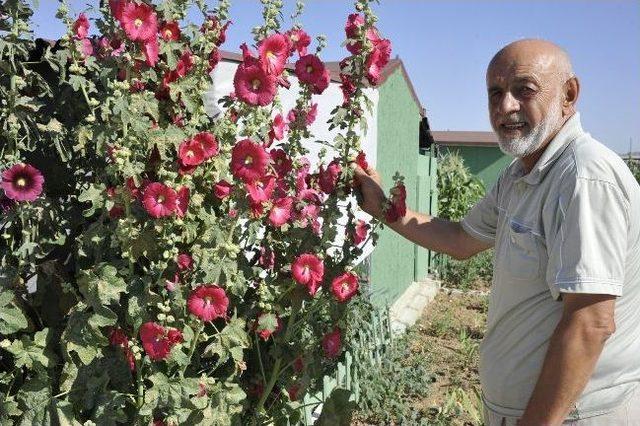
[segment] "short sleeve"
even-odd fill
[[[566,191],[559,196],[556,222],[546,236],[549,259],[547,264],[546,279],[552,293],[557,299],[561,293],[580,293],[622,295],[625,270],[625,263],[629,217],[629,203],[619,188],[611,182],[577,177],[572,191]]]
[[[491,189],[479,202],[475,204],[465,217],[462,219],[461,224],[463,228],[468,234],[477,239],[487,243],[494,244],[495,242],[497,225],[499,212],[498,205],[498,195],[500,180],[497,181]]]

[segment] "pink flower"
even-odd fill
[[[159,55],[159,47],[157,39],[153,38],[144,42],[143,47],[144,55],[145,53],[146,62],[150,67],[154,67],[158,61]]]
[[[391,55],[391,44],[389,40],[385,39],[379,41],[374,45],[374,49],[368,55],[365,66],[366,68],[366,76],[370,83],[375,86],[379,83],[381,76],[381,72],[388,63]]]
[[[274,190],[275,184],[275,177],[268,175],[244,185],[248,193],[252,203],[260,203],[269,200],[272,196]]]
[[[193,139],[187,139],[180,144],[178,150],[179,161],[181,165],[188,166],[196,166],[202,163],[205,157],[205,153],[202,144],[198,142]]]
[[[340,73],[340,76],[342,83],[340,87],[342,91],[343,95],[343,103],[348,104],[351,100],[352,95],[355,93],[357,89],[352,80],[351,77],[347,74]]]
[[[301,82],[311,86],[313,93],[320,94],[327,88],[330,80],[330,75],[328,70],[320,59],[315,55],[309,54],[301,57],[295,64],[295,74]]]
[[[335,159],[328,165],[326,169],[322,166],[320,167],[319,176],[319,185],[321,190],[327,194],[330,194],[334,192],[339,177],[341,172],[341,168]]]
[[[207,159],[217,155],[219,151],[218,143],[214,135],[208,132],[200,132],[193,137],[193,141],[200,143],[204,152],[205,158]]]
[[[191,270],[193,266],[193,259],[189,254],[185,253],[182,253],[178,255],[177,259],[177,263],[178,269],[182,271]]]
[[[88,31],[90,24],[85,14],[81,13],[78,18],[73,25],[73,30],[75,34],[75,38],[79,40],[88,37]]]
[[[190,313],[204,321],[212,321],[218,318],[225,318],[229,304],[229,300],[224,290],[216,285],[201,285],[192,291],[187,302],[187,306]]]
[[[279,177],[285,177],[292,169],[292,161],[283,149],[272,149],[269,153],[273,163],[274,168],[276,172]]]
[[[286,33],[290,41],[291,53],[295,50],[297,50],[299,55],[303,56],[307,54],[307,48],[310,44],[311,40],[308,34],[304,30],[300,29],[292,29]]]
[[[178,273],[175,273],[173,279],[174,280],[165,280],[165,288],[168,292],[172,292],[176,290],[178,288],[180,281],[180,277]]]
[[[214,48],[209,55],[208,66],[207,72],[210,73],[215,68],[222,58],[221,59],[221,54],[219,49],[218,48]]]
[[[323,337],[322,342],[322,348],[325,356],[331,359],[335,358],[339,356],[342,350],[341,345],[341,330],[336,326],[332,332],[328,333]]]
[[[365,241],[370,227],[364,220],[357,220],[354,231],[352,237],[354,244],[357,245]]]
[[[155,39],[158,29],[156,15],[152,7],[145,3],[137,3],[132,1],[125,4],[120,21],[127,36],[130,40],[146,42]]]
[[[180,77],[184,77],[192,69],[194,64],[193,60],[193,56],[190,50],[185,50],[178,60],[176,66],[175,73]]]
[[[176,41],[180,39],[181,32],[177,22],[173,21],[169,22],[165,22],[160,29],[160,34],[164,41]]]
[[[312,253],[305,253],[298,256],[294,261],[291,267],[292,274],[295,281],[300,284],[307,287],[311,296],[314,296],[322,281],[324,276],[324,266],[322,260]]]
[[[186,214],[188,207],[190,196],[190,191],[188,187],[183,186],[177,191],[176,206],[175,213],[179,218],[183,218]]]
[[[260,256],[258,262],[264,269],[273,269],[275,262],[275,254],[271,249],[264,247],[260,247]]]
[[[359,54],[362,49],[362,43],[356,40],[360,38],[359,33],[366,23],[363,16],[359,14],[350,14],[345,27],[345,32],[348,39],[352,39],[347,43],[346,47],[349,52],[355,55]],[[365,36],[371,43],[374,43],[380,39],[376,27],[371,27],[367,29]]]
[[[93,55],[94,51],[93,45],[90,39],[86,38],[83,39],[79,41],[79,43],[81,47],[81,50],[80,48],[82,54],[85,58]]]
[[[348,15],[347,22],[345,26],[345,31],[347,38],[353,39],[357,38],[359,30],[364,26],[365,22],[363,15],[355,13]]]
[[[360,151],[362,152],[359,152],[355,160],[356,164],[360,167],[365,171],[366,171],[370,168],[366,159],[366,155],[364,151]]]
[[[269,161],[269,156],[262,146],[249,139],[245,139],[238,142],[232,150],[232,157],[231,166],[232,174],[237,178],[247,182],[251,182],[261,178],[265,174]]]
[[[234,86],[237,97],[242,101],[254,106],[258,105],[263,106],[270,104],[274,99],[276,92],[276,78],[272,75],[266,73],[257,60],[251,60],[249,58],[239,65],[234,76]]]
[[[309,126],[315,122],[317,115],[317,111],[318,105],[317,103],[313,103],[310,108],[306,113],[305,118],[305,123],[308,127]]]
[[[287,60],[289,56],[289,52],[290,48],[288,38],[284,35],[277,33],[275,33],[260,42],[258,49],[259,56],[264,70],[267,74],[277,75],[281,74],[284,69]]]
[[[146,210],[152,217],[157,218],[169,216],[176,210],[177,200],[177,195],[175,190],[159,182],[150,183],[145,189],[143,196],[143,204]]]
[[[279,113],[274,117],[271,129],[269,135],[270,141],[277,140],[279,141],[283,139],[286,131],[288,127],[281,113]]]
[[[232,191],[233,187],[233,185],[225,180],[220,181],[214,185],[214,195],[221,200],[229,196]]]
[[[109,0],[109,4],[111,11],[112,15],[114,16],[116,20],[121,21],[123,16],[124,8],[128,0]]]
[[[176,329],[166,329],[162,326],[154,322],[145,322],[140,328],[139,332],[143,347],[150,359],[155,361],[162,360],[167,358],[172,348],[178,343],[183,342],[182,333]]]
[[[135,362],[134,355],[132,351],[129,346],[129,340],[127,336],[122,329],[117,328],[112,330],[109,337],[109,341],[111,345],[121,348],[130,370],[133,371],[135,370]]]
[[[390,223],[394,222],[400,218],[405,216],[406,212],[406,189],[403,183],[398,182],[391,190],[391,198],[389,206],[385,214],[386,221]]]
[[[291,217],[291,213],[293,204],[293,199],[290,197],[284,197],[275,201],[273,206],[269,214],[269,221],[272,226],[278,227],[283,225],[288,222]]]
[[[41,195],[43,188],[44,178],[38,169],[28,164],[18,163],[6,170],[2,174],[2,181],[0,185],[4,191],[7,198],[16,201],[34,201]]]
[[[358,276],[351,272],[346,272],[341,275],[333,279],[331,287],[332,292],[337,300],[342,303],[347,301],[351,299],[357,292],[359,286],[358,283]]]

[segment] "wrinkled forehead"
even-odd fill
[[[487,85],[504,84],[514,80],[529,79],[540,82],[551,81],[559,72],[555,57],[549,53],[526,48],[524,49],[514,49],[501,52],[493,58],[488,67],[486,77]]]

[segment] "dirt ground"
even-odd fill
[[[414,413],[415,420],[390,421],[392,424],[449,425],[482,425],[482,407],[480,399],[480,388],[478,372],[479,344],[484,334],[488,299],[486,285],[477,285],[469,292],[443,289],[432,303],[426,308],[418,322],[407,333],[407,339],[401,343],[408,346],[404,348],[402,364],[408,367],[424,364],[429,372],[428,384],[423,384],[424,391],[408,394],[403,397],[403,411]],[[384,423],[380,420],[383,416],[368,412],[366,416],[356,414],[352,425],[390,424],[388,420]]]

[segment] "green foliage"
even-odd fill
[[[640,183],[640,160],[638,159],[627,158],[625,161],[627,165],[631,171],[638,182]]]
[[[468,169],[464,164],[464,160],[459,154],[454,152],[446,155],[439,160],[438,167],[437,185],[438,189],[438,214],[440,218],[451,220],[461,220],[475,203],[484,196],[485,190],[484,186],[478,178],[472,175]]]
[[[450,220],[459,221],[466,215],[473,205],[485,195],[485,188],[481,181],[470,173],[463,160],[457,153],[446,154],[440,161],[438,168],[438,179],[437,183],[439,192],[438,205],[439,217]],[[490,282],[493,275],[493,250],[488,250],[469,259],[461,261],[453,259],[445,255],[440,255],[440,278],[449,286],[462,289],[470,289],[477,281]]]

